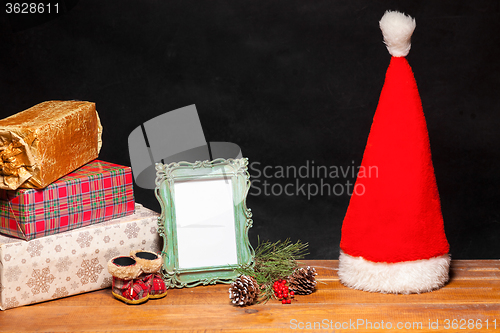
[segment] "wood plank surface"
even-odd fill
[[[45,332],[293,332],[378,332],[382,331],[411,332],[500,332],[500,260],[452,260],[451,280],[444,288],[430,293],[407,295],[399,295],[371,293],[349,289],[340,283],[337,274],[338,260],[311,260],[303,263],[315,267],[318,272],[318,289],[311,295],[299,296],[289,305],[284,305],[276,301],[240,308],[231,305],[228,296],[228,285],[223,284],[182,289],[169,290],[167,297],[159,300],[151,300],[142,305],[130,306],[118,301],[111,296],[110,289],[106,289],[47,302],[8,310],[0,313],[0,332],[18,332],[22,331]]]

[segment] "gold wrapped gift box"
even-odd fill
[[[95,107],[95,103],[82,101],[47,101],[34,106],[0,121],[0,189],[13,190],[20,188],[43,188],[63,176],[83,165],[97,158],[101,147],[101,141],[102,127]]]

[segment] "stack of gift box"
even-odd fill
[[[107,262],[113,257],[138,249],[159,252],[162,242],[157,232],[157,214],[134,201],[132,176],[130,167],[122,166],[97,159],[101,144],[102,129],[94,103],[78,101],[48,101],[0,121],[0,309],[2,310],[110,287],[113,280],[107,269]]]

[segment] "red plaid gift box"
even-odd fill
[[[94,160],[51,184],[44,189],[19,189],[15,191],[0,190],[0,232],[7,235],[27,240],[58,233],[125,216],[135,213],[131,167],[126,167],[98,160]]]

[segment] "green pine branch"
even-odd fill
[[[270,298],[274,297],[273,284],[277,279],[285,279],[293,273],[298,266],[297,260],[304,258],[307,254],[308,243],[302,243],[299,239],[296,243],[292,243],[288,238],[284,242],[279,241],[272,243],[269,241],[259,243],[256,249],[253,263],[248,265],[242,265],[235,270],[241,275],[246,275],[254,277],[261,288],[257,302],[267,302]]]

